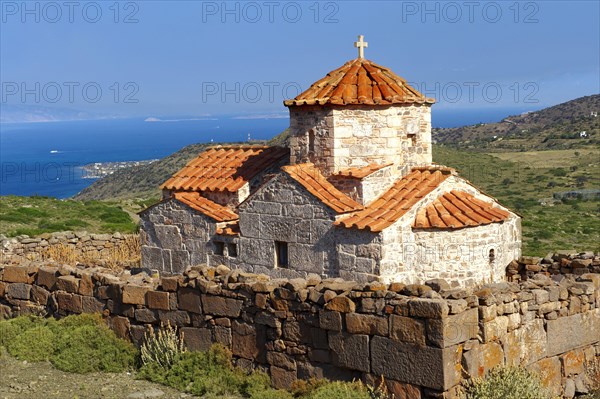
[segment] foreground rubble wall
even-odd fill
[[[396,398],[456,397],[461,382],[471,377],[480,376],[497,365],[522,365],[537,371],[555,394],[569,396],[585,390],[591,364],[600,360],[600,258],[592,254],[582,259],[560,258],[561,268],[574,273],[540,273],[530,257],[514,270],[522,270],[521,281],[495,284],[474,289],[450,288],[444,280],[433,280],[424,285],[384,284],[380,282],[358,283],[309,275],[307,279],[271,279],[266,276],[243,273],[223,267],[193,267],[180,276],[152,277],[143,272],[134,275],[129,271],[117,273],[107,269],[76,267],[36,262],[0,266],[0,316],[8,317],[26,314],[64,315],[101,312],[117,334],[139,344],[147,327],[169,322],[179,327],[190,350],[204,350],[214,343],[221,343],[232,351],[237,365],[247,368],[261,368],[269,373],[276,387],[290,387],[295,380],[312,378],[347,379],[359,378],[371,383],[383,377]]]

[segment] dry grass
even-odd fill
[[[78,248],[74,245],[61,243],[47,247],[41,253],[42,260],[51,260],[57,262],[71,265],[82,264],[90,266],[100,266],[107,267],[111,269],[119,269],[128,266],[138,266],[141,258],[141,243],[139,235],[127,235],[119,244],[109,248],[107,256],[101,256],[97,250],[93,250],[85,252]]]

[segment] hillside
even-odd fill
[[[437,143],[450,145],[461,148],[487,152],[494,151],[519,151],[573,149],[586,147],[600,144],[600,95],[593,95],[580,98],[537,111],[508,117],[497,123],[480,124],[455,128],[439,128],[433,129],[433,138]]]
[[[79,200],[105,200],[122,199],[159,197],[159,186],[163,183],[174,173],[181,168],[190,160],[195,157],[209,145],[207,144],[192,144],[160,160],[147,165],[142,165],[121,169],[106,177],[98,180],[75,196],[74,199]]]

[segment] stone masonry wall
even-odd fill
[[[424,285],[358,283],[334,279],[323,280],[313,273],[305,279],[274,279],[220,267],[193,267],[180,276],[153,278],[143,273],[133,275],[128,271],[117,274],[102,268],[78,268],[48,264],[0,265],[0,318],[34,313],[61,316],[71,314],[101,312],[117,334],[139,344],[147,327],[169,322],[179,327],[189,350],[205,350],[214,342],[220,343],[232,350],[237,366],[262,369],[268,372],[275,386],[289,388],[296,379],[320,378],[345,379],[360,378],[371,383],[383,376],[397,399],[456,398],[459,385],[467,378],[480,376],[495,366],[519,364],[540,372],[543,380],[555,394],[570,398],[577,392],[584,392],[592,381],[585,374],[593,370],[589,365],[600,360],[600,274],[562,275],[534,274],[519,283],[503,283],[481,287],[476,290],[452,289],[442,280],[433,280]],[[600,270],[600,256],[586,255],[590,270]]]
[[[68,232],[47,233],[34,237],[23,235],[12,238],[7,238],[0,235],[0,263],[16,263],[23,260],[41,260],[45,251],[52,246],[63,245],[73,250],[73,254],[80,258],[86,257],[92,259],[100,259],[109,257],[111,249],[118,247],[129,237],[134,235],[128,235],[119,233],[109,234],[92,234],[85,232]]]
[[[431,138],[431,109],[429,105],[397,105],[388,107],[374,106],[354,106],[336,107],[312,106],[290,107],[291,163],[313,162],[327,176],[339,170],[351,167],[362,167],[372,163],[381,164],[396,163],[396,174],[406,174],[414,165],[429,165],[432,161]]]

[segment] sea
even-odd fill
[[[244,142],[249,140],[265,140],[274,137],[289,126],[289,118],[228,116],[178,119],[174,118],[162,118],[149,121],[145,118],[88,120],[80,121],[22,123],[0,123],[0,195],[12,195],[27,196],[38,195],[65,199],[73,196],[94,182],[94,179],[84,178],[83,165],[99,162],[138,161],[162,158],[190,144],[201,143]],[[522,110],[497,109],[478,113],[475,109],[467,112],[433,112],[432,125],[438,127],[450,127],[498,121],[509,115],[521,113]]]

